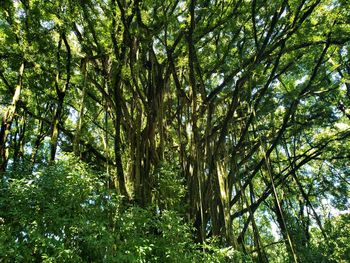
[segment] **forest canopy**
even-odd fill
[[[350,148],[350,2],[346,0],[174,0],[50,0],[1,0],[0,9],[0,262],[348,262],[350,258],[349,166]]]

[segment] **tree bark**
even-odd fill
[[[25,64],[26,63],[22,62],[19,67],[17,84],[14,93],[11,104],[7,109],[2,117],[2,119],[0,131],[0,172],[5,172],[7,167],[9,154],[8,150],[9,150],[6,144],[7,142],[7,138],[11,128],[11,126],[17,110],[17,105],[20,99],[20,96],[23,84],[23,76],[24,72]]]

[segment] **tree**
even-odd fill
[[[280,0],[271,2],[234,0],[204,1],[130,1],[112,0],[64,1],[6,0],[1,4],[0,33],[0,82],[2,119],[0,134],[1,174],[5,182],[11,173],[22,171],[34,173],[71,153],[97,171],[105,173],[105,187],[123,196],[122,206],[126,212],[129,206],[152,210],[153,216],[175,210],[194,230],[194,241],[204,245],[211,237],[222,247],[231,247],[264,263],[272,259],[270,247],[276,242],[266,233],[267,221],[273,219],[278,226],[285,250],[292,262],[305,261],[305,247],[312,247],[313,237],[310,230],[315,224],[325,240],[329,240],[324,217],[318,212],[324,200],[332,199],[337,209],[344,210],[348,207],[349,178],[347,169],[349,126],[349,47],[350,35],[348,2],[340,0]]]

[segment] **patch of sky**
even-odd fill
[[[301,78],[295,81],[295,85],[297,86],[302,84],[305,83],[306,79],[307,81],[308,76],[306,75]]]
[[[165,48],[161,41],[157,38],[153,38],[153,49],[157,56],[158,55],[165,55],[167,53]]]
[[[337,106],[331,106],[330,109],[331,107],[331,111],[335,118],[339,119],[343,117],[344,115],[342,111],[340,110],[339,109]]]
[[[313,178],[313,177],[315,173],[314,169],[311,165],[307,164],[305,164],[302,169],[302,171],[303,175],[309,178]]]
[[[326,9],[330,11],[331,11],[336,8],[340,5],[339,0],[333,0],[330,4],[326,5]]]
[[[42,26],[44,29],[51,30],[55,27],[55,22],[53,21],[40,21],[41,28]]]
[[[262,19],[261,18],[258,14],[255,19],[256,23],[257,28],[258,27],[262,27],[264,24],[264,20]]]
[[[346,57],[348,54],[348,49],[345,47],[343,47],[340,52],[341,56]]]
[[[186,17],[184,15],[181,15],[177,16],[177,18],[178,22],[183,23],[186,21]]]
[[[256,95],[259,89],[258,90],[258,86],[254,86],[256,87],[252,88],[251,93],[252,96]]]
[[[337,82],[341,80],[341,77],[339,73],[337,72],[332,72],[330,75],[331,79],[335,82]]]
[[[321,206],[316,209],[316,211],[317,213],[322,215],[325,217],[331,218],[335,216],[338,216],[344,214],[350,214],[350,210],[349,208],[342,210],[339,209],[333,206],[332,201],[333,197],[329,195],[327,195],[321,199]]]
[[[186,16],[182,14],[186,11],[187,7],[186,6],[186,1],[180,1],[179,0],[178,5],[181,11],[181,13],[178,17],[177,15],[177,19],[180,23],[184,23],[186,20]]]
[[[25,144],[24,147],[24,151],[30,155],[32,154],[32,146],[30,142],[29,142]]]
[[[339,86],[340,90],[344,91],[347,91],[347,87],[346,87],[345,83],[343,83]]]
[[[82,33],[84,32],[84,30],[83,26],[77,23],[76,22],[76,26],[79,32]]]
[[[271,229],[271,233],[275,240],[280,240],[281,238],[281,234],[278,226],[274,220],[271,220],[270,223]]]
[[[284,18],[285,17],[287,13],[286,9],[285,8],[281,15],[281,18]]]
[[[224,81],[224,74],[222,73],[213,73],[211,76],[210,80],[209,78],[209,83],[215,86],[217,85],[220,86]]]
[[[79,114],[77,110],[72,107],[69,108],[69,113],[68,118],[74,123],[76,123],[78,120]]]
[[[26,15],[25,10],[20,8],[20,9],[17,10],[16,14],[19,19],[20,17],[20,19],[25,17]]]

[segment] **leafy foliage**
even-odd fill
[[[104,187],[105,181],[103,175],[91,170],[84,164],[73,158],[67,158],[52,165],[25,176],[14,173],[7,173],[2,182],[0,197],[1,218],[0,254],[3,262],[151,262],[201,262],[206,258],[210,263],[213,258],[223,258],[224,253],[215,252],[211,257],[201,255],[200,247],[193,244],[191,230],[175,210],[164,210],[161,214],[153,209],[145,209],[135,206],[122,210],[122,203],[120,198],[111,191],[106,191]],[[170,204],[174,199],[170,195]]]
[[[2,0],[0,4],[0,175],[1,182],[0,209],[0,258],[7,262],[226,262],[322,262],[347,260],[347,235],[335,227],[345,225],[349,209],[350,105],[350,25],[349,0],[278,0],[274,1],[240,0],[191,0],[187,1],[93,0],[76,1]],[[338,213],[346,213],[341,217],[332,217]]]

